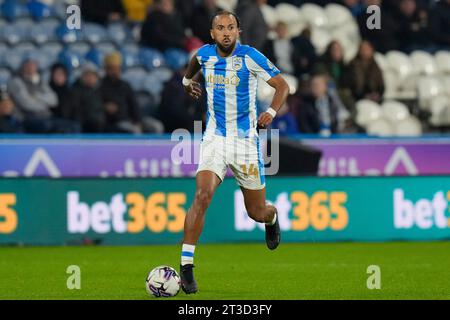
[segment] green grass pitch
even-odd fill
[[[450,242],[394,242],[390,243],[327,243],[281,244],[277,250],[269,251],[264,244],[232,244],[222,245],[214,244],[197,246],[195,258],[197,280],[199,284],[199,294],[186,296],[182,291],[173,299],[375,299],[450,299]],[[144,287],[145,278],[150,269],[158,265],[167,264],[179,269],[180,246],[163,245],[159,246],[111,247],[107,246],[85,247],[0,247],[0,299],[157,299],[148,297]],[[65,283],[70,275],[65,271],[69,265],[78,265],[81,269],[81,290],[68,290]],[[369,275],[366,268],[370,265],[378,265],[381,270],[381,290],[369,290],[366,285]]]

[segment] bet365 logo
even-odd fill
[[[442,229],[450,227],[450,217],[447,217],[448,207],[448,201],[450,201],[450,191],[445,195],[444,191],[439,191],[434,194],[431,200],[423,198],[419,199],[415,202],[406,198],[404,190],[400,189],[395,189],[393,198],[394,206],[394,225],[396,229],[410,229],[415,226],[420,229],[428,229],[435,227]]]
[[[112,196],[110,202],[99,201],[95,202],[90,205],[86,202],[81,200],[79,192],[75,191],[70,191],[67,195],[67,220],[69,233],[79,233],[83,234],[92,231],[102,234],[111,232],[120,233],[140,233],[147,229],[152,232],[157,233],[166,231],[175,233],[183,230],[184,221],[186,213],[184,207],[186,203],[186,194],[178,192],[168,193],[160,192],[156,192],[146,197],[140,193],[136,192],[129,193],[125,195],[119,193]]]
[[[346,192],[337,191],[335,192],[319,191],[315,192],[310,195],[302,191],[294,191],[290,193],[285,192],[278,195],[274,203],[277,208],[280,226],[283,231],[303,231],[310,228],[319,231],[327,230],[340,231],[347,227],[349,220],[349,215],[346,207],[348,196]],[[253,231],[257,225],[262,230],[264,230],[264,224],[255,222],[248,217],[245,208],[242,193],[238,189],[235,193],[235,229],[238,231]]]

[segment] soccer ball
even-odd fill
[[[180,289],[181,281],[180,277],[176,271],[176,270],[169,266],[159,266],[151,270],[146,279],[146,290],[149,295],[157,297],[172,297],[177,295]]]

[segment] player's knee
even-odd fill
[[[196,192],[195,199],[195,200],[197,204],[201,209],[206,210],[206,209],[209,205],[212,199],[213,195],[213,191],[208,189],[200,189]]]

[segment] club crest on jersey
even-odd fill
[[[232,66],[233,70],[238,71],[242,68],[242,66],[243,62],[241,57],[233,57],[232,60]]]

